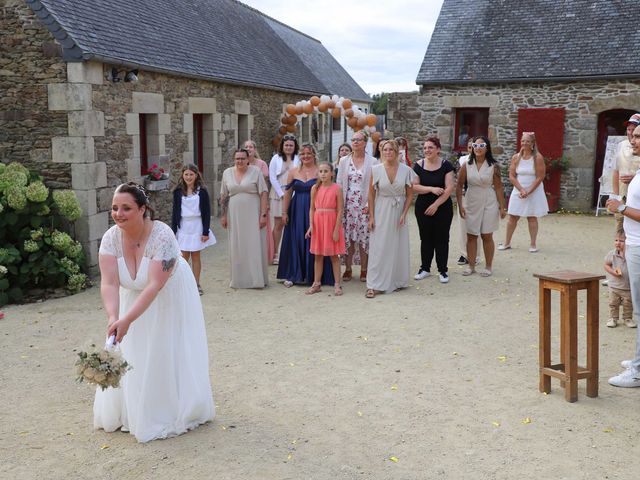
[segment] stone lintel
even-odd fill
[[[250,113],[250,102],[246,100],[235,100],[234,103],[235,108],[234,110],[236,114],[240,114],[249,115]]]
[[[192,114],[212,114],[216,112],[217,105],[215,98],[197,97],[188,97],[188,112]]]
[[[479,95],[477,96],[474,95],[470,96],[446,96],[442,98],[443,104],[445,107],[454,108],[496,108],[499,104],[499,96],[495,95]]]
[[[164,97],[162,94],[142,92],[132,92],[132,113],[155,113],[157,114],[164,113]]]

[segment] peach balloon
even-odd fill
[[[358,119],[355,117],[350,117],[347,122],[350,128],[354,129],[357,127],[358,123]]]
[[[366,123],[369,127],[373,127],[376,125],[377,119],[376,115],[374,114],[368,114],[366,117]]]
[[[317,96],[313,96],[310,98],[310,102],[314,107],[319,105],[320,103],[320,98]]]
[[[287,132],[287,128],[285,125],[281,125],[278,130],[279,134],[283,135]]]
[[[350,118],[352,118],[354,115],[354,111],[351,109],[346,109],[344,112],[345,117]]]
[[[334,108],[336,103],[334,100],[329,100],[327,103],[328,107],[330,108]]]
[[[292,104],[288,104],[286,107],[286,112],[290,115],[294,115],[296,112],[296,106]]]
[[[314,110],[314,106],[310,103],[306,103],[303,107],[303,112],[307,114],[312,114]]]
[[[351,108],[353,104],[351,100],[347,98],[345,98],[342,103],[344,109],[349,109]]]
[[[358,127],[363,128],[367,125],[367,118],[364,116],[362,116],[357,119],[357,123]]]
[[[286,128],[287,132],[294,133],[296,130],[296,126],[295,124],[293,125],[287,125]]]
[[[380,132],[374,132],[371,137],[374,142],[378,142],[380,141],[382,137]]]
[[[332,110],[332,117],[336,119],[340,118],[342,114],[341,110],[337,107]]]
[[[328,110],[328,106],[326,102],[322,102],[318,105],[318,109],[319,111],[324,113],[325,112]]]
[[[282,138],[280,135],[276,135],[272,141],[273,146],[277,148],[278,147],[280,142]]]
[[[301,105],[297,105],[293,108],[295,108],[295,112],[293,112],[297,115],[301,115],[303,112],[303,106]]]

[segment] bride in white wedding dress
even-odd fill
[[[140,185],[131,182],[118,186],[113,197],[111,214],[116,224],[104,234],[99,251],[101,278],[101,292],[108,319],[107,337],[115,334],[124,358],[133,368],[122,379],[120,388],[97,389],[94,405],[94,427],[110,432],[119,429],[131,432],[140,443],[179,435],[213,419],[215,414],[209,377],[207,341],[201,302],[196,283],[190,268],[181,256],[178,244],[170,227],[161,222],[152,220],[146,192]]]

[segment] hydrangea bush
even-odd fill
[[[82,212],[74,192],[69,190],[57,190],[50,192],[39,176],[31,172],[21,164],[15,162],[8,164],[0,163],[0,306],[10,302],[19,302],[31,289],[65,287],[70,293],[75,293],[86,287],[87,277],[81,270],[84,263],[84,254],[81,244],[70,236],[68,232],[72,223],[80,217]]]

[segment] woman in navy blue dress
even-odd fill
[[[310,192],[317,179],[316,152],[312,145],[306,144],[301,147],[299,157],[302,165],[290,170],[288,177],[283,206],[282,219],[285,225],[279,259],[277,278],[283,280],[286,287],[290,287],[294,284],[304,284],[309,285],[313,282],[314,274],[314,255],[310,253],[310,238],[304,238],[310,224],[309,212],[310,208]],[[335,285],[329,256],[326,257],[321,284],[326,285]]]

